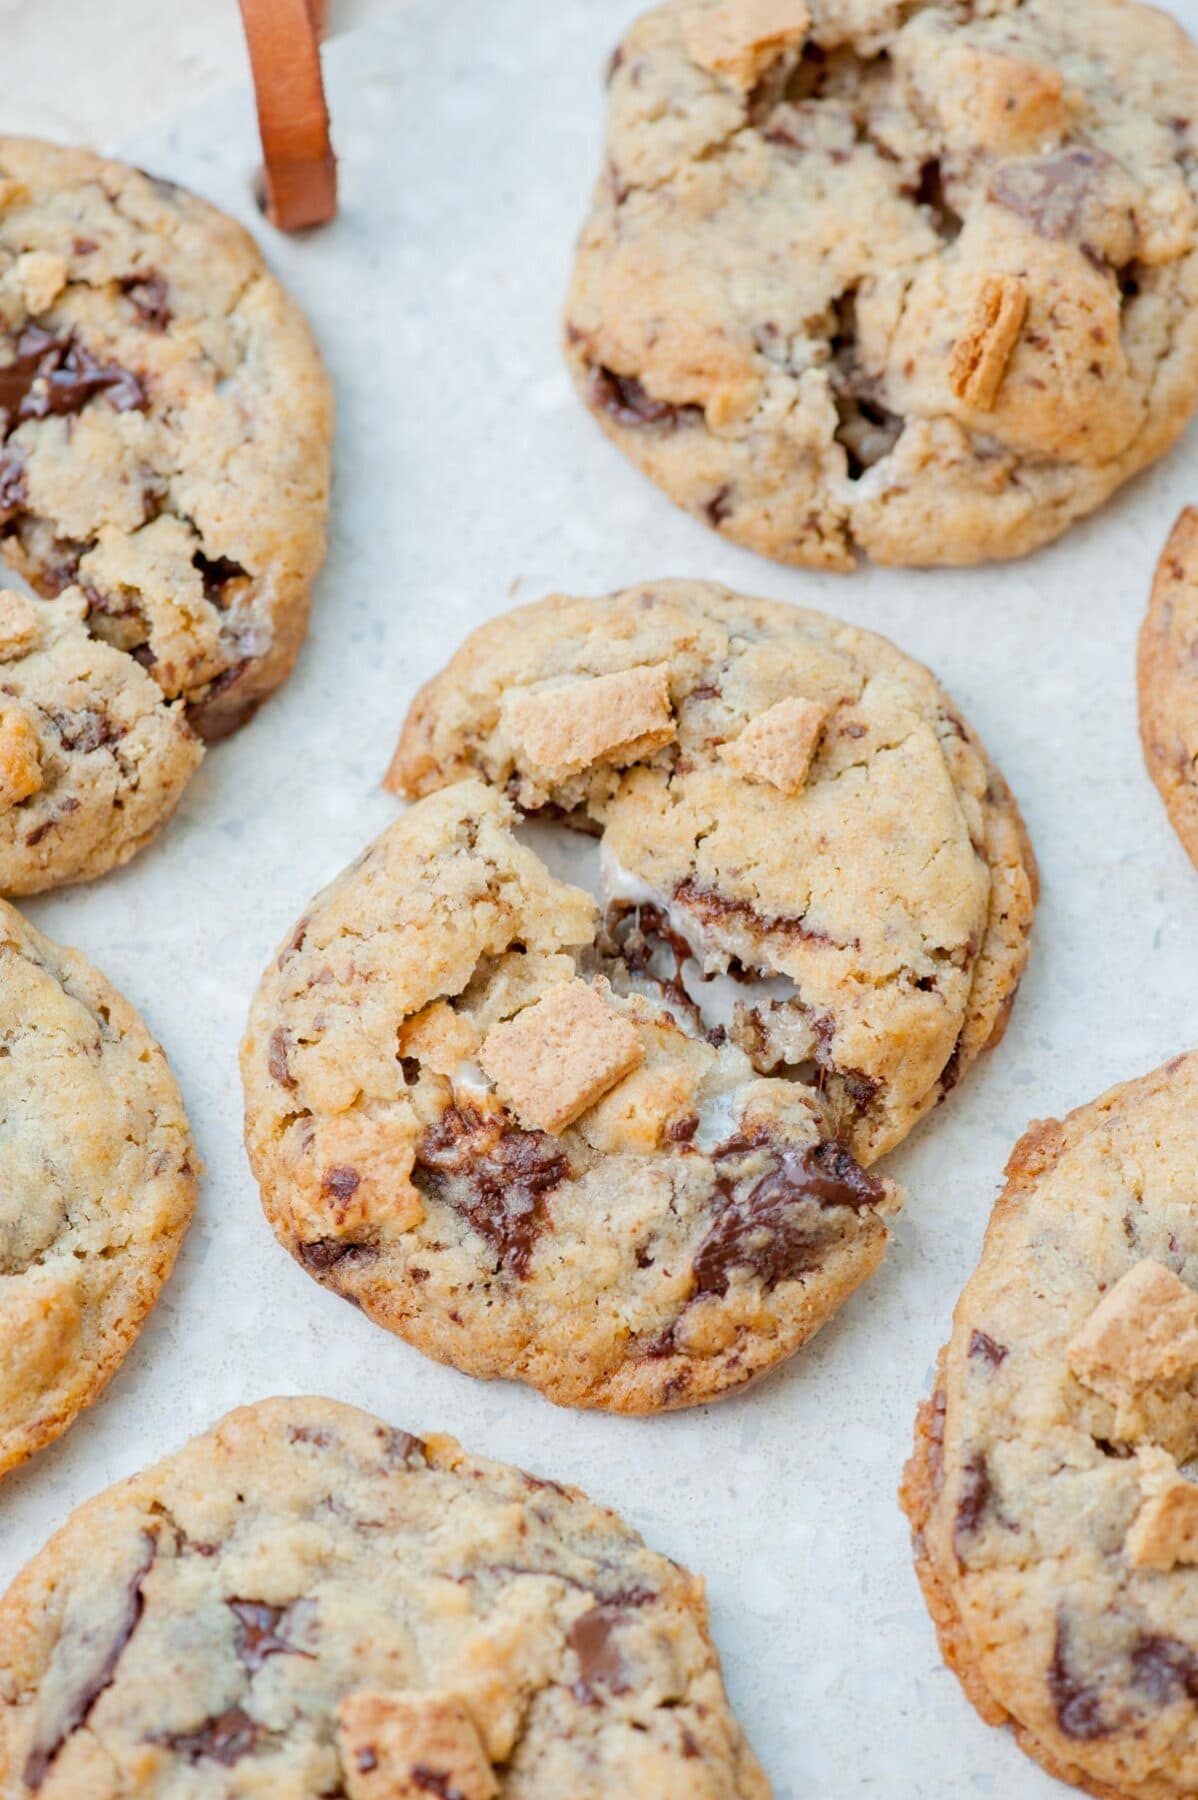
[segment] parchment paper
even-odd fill
[[[1195,1042],[1197,884],[1143,770],[1135,728],[1133,646],[1155,560],[1174,515],[1198,488],[1195,435],[1087,524],[1030,560],[965,572],[808,575],[739,552],[678,511],[618,455],[572,397],[557,352],[558,315],[572,248],[600,153],[602,65],[635,0],[414,0],[393,20],[335,43],[326,56],[345,207],[335,226],[297,243],[270,234],[250,199],[256,145],[248,92],[234,92],[162,132],[114,149],[221,202],[253,228],[309,312],[338,385],[339,426],[332,549],[298,675],[241,736],[210,754],[173,827],[123,873],[27,908],[40,928],[85,950],[141,1009],[173,1059],[207,1167],[200,1210],[165,1298],[105,1400],[0,1490],[0,1580],[7,1581],[76,1503],[177,1446],[233,1405],[276,1392],[318,1391],[366,1406],[414,1431],[448,1428],[474,1449],[577,1483],[633,1520],[653,1545],[706,1574],[731,1693],[780,1797],[1028,1800],[1063,1792],[969,1709],[937,1654],[894,1495],[913,1420],[960,1285],[974,1264],[1005,1157],[1030,1118],[1063,1111]],[[716,1407],[645,1422],[561,1412],[523,1387],[479,1383],[428,1361],[313,1284],[270,1237],[242,1150],[236,1047],[259,971],[308,898],[396,815],[378,784],[409,697],[472,626],[513,602],[557,589],[584,594],[660,575],[712,576],[747,591],[823,607],[888,635],[937,671],[999,760],[1023,805],[1045,876],[1032,962],[1006,1040],[886,1165],[910,1190],[889,1263],[812,1345],[757,1388]],[[1197,29],[1198,0],[1175,7]]]

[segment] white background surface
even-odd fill
[[[309,311],[338,385],[339,428],[332,550],[299,674],[240,737],[212,752],[166,836],[119,876],[28,907],[37,925],[86,951],[145,1013],[178,1070],[207,1169],[199,1213],[163,1302],[105,1400],[0,1491],[0,1580],[8,1580],[75,1503],[174,1447],[233,1405],[277,1391],[317,1391],[362,1404],[409,1429],[450,1429],[473,1448],[579,1484],[635,1522],[652,1544],[706,1574],[729,1687],[779,1797],[1038,1800],[1063,1792],[976,1718],[938,1657],[894,1497],[913,1419],[960,1284],[973,1265],[1006,1154],[1030,1118],[1063,1110],[1193,1044],[1197,884],[1142,768],[1135,728],[1133,647],[1155,559],[1176,511],[1194,495],[1198,442],[1192,432],[1176,453],[1055,547],[1013,566],[961,572],[810,576],[739,553],[675,510],[610,447],[571,395],[557,351],[558,314],[574,236],[599,155],[602,61],[634,7],[625,0],[411,0],[326,53],[345,204],[337,224],[301,242],[271,235],[248,198],[256,155],[248,93],[236,92],[124,143],[134,159],[193,186],[246,219]],[[429,1362],[314,1285],[273,1243],[243,1156],[236,1047],[257,975],[307,899],[396,814],[378,785],[409,697],[471,626],[510,603],[558,588],[584,593],[661,575],[715,576],[747,591],[818,605],[883,632],[935,668],[1002,764],[1024,808],[1045,876],[1032,962],[1006,1041],[886,1165],[910,1190],[890,1261],[809,1349],[740,1399],[651,1422],[566,1414],[518,1386],[481,1384]],[[39,118],[32,67],[19,123]],[[1198,28],[1198,0],[1175,8]],[[86,134],[115,149],[117,129]]]

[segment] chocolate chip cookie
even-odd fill
[[[133,1008],[75,951],[58,949],[0,900],[0,1475],[60,1435],[110,1381],[168,1277],[196,1199],[196,1158],[178,1090],[161,1050]]]
[[[290,671],[306,626],[309,591],[325,549],[332,409],[328,384],[307,325],[265,266],[253,240],[233,221],[185,191],[115,162],[33,141],[0,138],[0,552],[43,596],[84,596],[86,630],[149,674],[170,706],[202,739],[219,738],[236,728]],[[88,867],[65,842],[58,855],[59,817],[45,813],[39,885],[100,872],[100,820],[112,814],[108,791],[116,775],[103,763]],[[113,862],[131,853],[131,833],[116,832]],[[104,713],[102,676],[93,710]]]
[[[448,1436],[420,1440],[355,1409],[318,1399],[277,1399],[239,1410],[158,1466],[109,1490],[77,1511],[0,1600],[0,1793],[70,1800],[110,1800],[132,1793],[360,1800],[487,1800],[502,1793],[546,1800],[767,1800],[769,1788],[728,1706],[700,1579],[645,1547],[637,1533],[576,1490],[468,1455]]]
[[[1153,1800],[1198,1792],[1198,1489],[1187,1476],[1198,1449],[1198,1240],[1194,1187],[1198,1153],[1198,1054],[1190,1053],[1057,1121],[1036,1122],[1015,1147],[979,1264],[958,1302],[934,1397],[922,1407],[902,1497],[913,1527],[917,1568],[945,1656],[983,1720],[1011,1724],[1021,1746],[1054,1774],[1097,1795]]]
[[[1139,640],[1138,671],[1140,733],[1146,765],[1167,809],[1168,816],[1191,860],[1198,864],[1198,509],[1186,508],[1175,524],[1159,562]]]
[[[312,1274],[433,1355],[481,1375],[517,1375],[566,1403],[641,1412],[713,1399],[770,1366],[808,1339],[881,1260],[897,1192],[866,1167],[900,1140],[1000,1032],[1027,952],[1034,870],[1009,791],[931,676],[883,641],[823,617],[694,582],[660,582],[597,601],[553,598],[496,620],[474,635],[413,706],[388,780],[421,800],[309,908],[260,984],[243,1052],[249,1151],[275,1233]],[[602,911],[587,892],[556,879],[518,833],[521,817],[541,813],[601,835]]]
[[[1035,0],[964,8],[948,0],[852,7],[835,0],[667,0],[633,25],[611,60],[606,160],[580,246],[566,314],[566,353],[582,396],[611,438],[678,503],[731,539],[788,563],[848,569],[860,552],[887,564],[967,563],[1021,554],[1056,536],[1174,442],[1198,393],[1197,51],[1172,18],[1126,0]]]
[[[159,686],[135,659],[93,635],[86,626],[87,598],[74,587],[51,603],[0,589],[0,892],[26,894],[99,874],[130,859],[172,814],[202,755],[203,745],[188,723],[183,701],[168,702]]]

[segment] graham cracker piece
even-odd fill
[[[474,1723],[459,1699],[439,1693],[359,1691],[348,1694],[338,1708],[337,1746],[348,1800],[428,1800],[429,1795],[452,1795],[464,1800],[491,1800],[501,1791]]]
[[[1146,1447],[1137,1451],[1138,1472],[1144,1501],[1124,1541],[1127,1554],[1133,1565],[1165,1572],[1179,1563],[1198,1564],[1198,1486],[1182,1476],[1173,1457],[1158,1447]]]
[[[1067,1347],[1068,1364],[1075,1376],[1087,1386],[1116,1404],[1153,1385],[1173,1382],[1198,1369],[1198,1296],[1167,1268],[1149,1258],[1138,1263],[1111,1288]]]
[[[1018,276],[1001,275],[989,277],[983,282],[952,353],[949,368],[949,381],[954,393],[968,405],[983,410],[992,409],[1006,371],[1007,364],[1026,317],[1029,297],[1023,283]]]
[[[753,88],[770,64],[801,46],[810,28],[811,18],[804,0],[721,0],[721,4],[706,10],[692,10],[683,26],[686,49],[693,60],[744,93]]]
[[[515,748],[527,762],[555,779],[577,773],[599,760],[636,760],[672,741],[676,733],[669,692],[669,664],[660,663],[595,677],[586,677],[550,688],[514,690],[504,697],[501,707],[502,722]]]
[[[32,722],[23,710],[12,708],[0,713],[0,811],[4,811],[37,793],[43,786],[38,736]]]
[[[523,1125],[557,1135],[642,1062],[645,1048],[634,1026],[614,1010],[594,988],[578,978],[554,988],[513,1019],[493,1026],[484,1041],[478,1059],[504,1101],[511,1106]]]
[[[34,646],[39,636],[39,623],[36,609],[31,601],[15,590],[0,590],[0,662],[12,660],[23,655]]]
[[[781,700],[751,720],[737,738],[719,747],[719,757],[743,778],[769,783],[790,796],[802,790],[828,717],[827,708],[811,700],[796,697]]]

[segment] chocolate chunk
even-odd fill
[[[457,1209],[498,1254],[502,1268],[518,1278],[527,1274],[536,1242],[546,1225],[544,1198],[572,1175],[571,1163],[547,1135],[505,1126],[500,1118],[484,1116],[469,1106],[449,1106],[436,1124],[427,1128],[418,1143],[413,1183]]]
[[[116,411],[141,410],[148,404],[144,386],[136,375],[116,364],[98,361],[73,334],[58,338],[38,326],[29,326],[19,335],[14,359],[0,370],[0,408],[7,413],[10,432],[18,421],[76,414],[94,396],[103,392]]]
[[[240,1706],[233,1706],[190,1733],[166,1734],[153,1740],[170,1748],[193,1764],[205,1758],[229,1767],[253,1751],[265,1729]]]
[[[285,1028],[279,1027],[272,1032],[268,1046],[268,1065],[269,1073],[276,1082],[289,1089],[294,1089],[296,1084],[290,1073],[288,1059],[289,1035]]]
[[[998,167],[990,181],[986,197],[1027,220],[1038,235],[1053,240],[1064,240],[1075,236],[1111,158],[1101,151],[1074,147],[1039,159],[1024,158]]]
[[[742,1179],[719,1176],[715,1195],[725,1203],[694,1256],[693,1269],[697,1293],[726,1294],[733,1269],[744,1268],[768,1289],[816,1267],[828,1235],[818,1216],[824,1208],[845,1208],[856,1212],[879,1203],[885,1191],[880,1181],[863,1171],[848,1152],[832,1142],[802,1149],[786,1144],[772,1149],[773,1166],[744,1192]],[[712,1154],[717,1162],[766,1146],[764,1139],[734,1139]]]
[[[1047,1674],[1048,1687],[1061,1731],[1067,1736],[1080,1741],[1097,1739],[1109,1734],[1112,1728],[1104,1718],[1101,1693],[1081,1677],[1070,1660],[1068,1638],[1063,1618],[1058,1615],[1053,1653]]]
[[[298,1244],[297,1251],[300,1259],[308,1269],[318,1275],[328,1272],[343,1262],[369,1258],[377,1254],[373,1245],[354,1243],[335,1238],[325,1238]]]
[[[211,604],[223,610],[227,604],[223,591],[226,585],[235,580],[249,580],[249,572],[235,560],[222,556],[212,558],[197,550],[192,557],[192,565],[200,572],[205,596]]]
[[[599,364],[592,371],[590,385],[591,404],[605,412],[619,424],[629,426],[663,425],[672,429],[686,422],[693,422],[703,417],[703,408],[688,404],[680,405],[658,400],[651,396],[637,378],[620,374]]]
[[[321,1185],[321,1194],[342,1202],[347,1201],[354,1195],[361,1183],[361,1177],[358,1171],[348,1166],[335,1166],[324,1172]]]
[[[427,1446],[423,1440],[415,1435],[398,1428],[388,1428],[385,1434],[386,1440],[386,1453],[391,1460],[405,1466],[414,1467],[427,1463]]]
[[[632,1683],[618,1643],[617,1631],[626,1619],[621,1611],[599,1604],[576,1619],[567,1633],[568,1642],[578,1658],[580,1678],[573,1686],[574,1697],[584,1704],[599,1703],[595,1688],[605,1688],[612,1694],[631,1692]]]
[[[954,1524],[953,1539],[957,1556],[961,1557],[963,1542],[975,1534],[990,1500],[992,1489],[987,1461],[983,1452],[975,1451],[967,1459],[963,1466],[960,1492]]]
[[[1163,1635],[1141,1636],[1131,1654],[1131,1684],[1149,1696],[1156,1704],[1164,1706],[1184,1696],[1198,1700],[1198,1655],[1179,1639]]]
[[[81,803],[76,797],[68,796],[61,801],[54,812],[26,835],[24,841],[27,846],[34,847],[42,841],[57,825],[62,818],[78,810]]]
[[[171,321],[172,315],[168,302],[168,290],[166,281],[157,271],[127,275],[118,284],[119,289],[131,302],[141,322],[156,332],[163,332]]]
[[[998,1343],[985,1332],[975,1329],[971,1333],[968,1353],[970,1357],[984,1360],[996,1369],[1008,1355],[1008,1347]]]
[[[96,709],[85,708],[73,713],[54,711],[49,716],[66,751],[87,754],[118,740],[124,733],[107,714]]]
[[[729,484],[722,484],[706,503],[703,510],[708,521],[716,529],[734,510],[731,500],[731,488]]]
[[[285,1627],[296,1603],[282,1607],[258,1601],[234,1598],[227,1602],[237,1621],[234,1643],[237,1654],[247,1670],[255,1674],[273,1654],[287,1654],[311,1657],[311,1653],[297,1648],[280,1631],[280,1626]]]
[[[99,1696],[111,1685],[121,1657],[142,1616],[144,1605],[142,1588],[156,1557],[157,1539],[151,1532],[141,1533],[142,1556],[127,1581],[119,1609],[100,1634],[91,1626],[66,1624],[55,1651],[55,1658],[73,1670],[83,1664],[83,1673],[71,1694],[46,1721],[40,1722],[23,1771],[24,1784],[34,1792],[40,1788],[52,1764],[67,1739],[86,1722]]]

